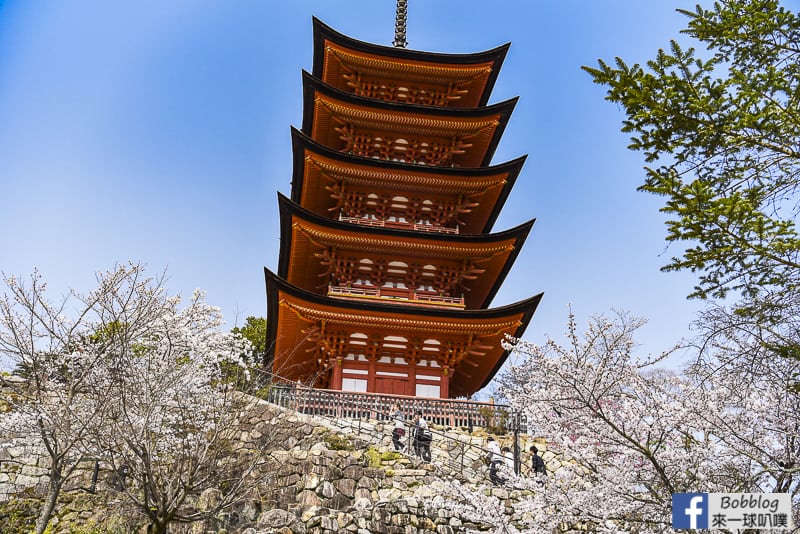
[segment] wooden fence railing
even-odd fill
[[[444,426],[469,428],[474,427],[504,428],[510,430],[517,425],[520,432],[527,432],[526,422],[511,410],[507,405],[456,399],[441,399],[309,388],[298,384],[284,383],[273,383],[268,390],[267,399],[273,403],[305,414],[354,419],[383,419],[389,414],[393,405],[397,404],[406,416],[410,417],[421,411],[425,419],[430,423]]]

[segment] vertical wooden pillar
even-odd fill
[[[445,366],[442,370],[440,385],[440,398],[449,398],[449,389],[450,371],[449,367]]]
[[[331,381],[331,389],[338,390],[342,389],[342,357],[338,357],[334,359],[333,365]]]
[[[374,356],[369,358],[368,363],[368,371],[367,380],[368,378],[367,391],[370,392],[376,392],[376,367],[377,357]]]
[[[409,372],[408,370],[409,378],[408,382],[410,390],[407,393],[407,395],[412,396],[416,396],[416,375],[417,363],[416,359],[409,362]]]

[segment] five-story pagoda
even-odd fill
[[[490,161],[516,100],[486,105],[508,45],[478,54],[438,54],[370,44],[347,38],[314,18],[314,73],[303,73],[304,111],[302,131],[292,130],[294,159],[291,199],[279,195],[281,229],[278,274],[265,269],[268,303],[267,366],[280,376],[329,389],[444,398],[468,396],[488,384],[508,356],[500,344],[505,335],[520,336],[530,320],[542,295],[495,309],[488,308],[532,227],[533,220],[505,232],[490,232],[525,158],[493,166]]]

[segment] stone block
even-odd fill
[[[364,468],[361,466],[353,464],[355,465],[350,465],[345,468],[343,472],[343,476],[350,479],[359,480],[364,474]]]
[[[504,500],[508,499],[509,495],[507,490],[503,488],[492,488],[491,493],[491,495],[496,497],[502,500]]]
[[[259,527],[278,528],[287,527],[291,525],[296,519],[293,513],[281,509],[273,509],[261,514],[258,519],[257,523]]]
[[[320,518],[325,515],[328,515],[329,511],[327,508],[318,506],[312,506],[303,510],[300,517],[301,521],[305,523],[307,527],[314,526],[311,524],[311,520],[316,518]]]
[[[303,477],[302,486],[304,489],[315,490],[320,484],[322,480],[321,476],[315,473],[309,473]]]
[[[338,533],[340,526],[336,518],[328,515],[322,518],[321,523],[321,527],[330,531]]]
[[[318,441],[318,442],[311,446],[310,452],[318,452],[325,451],[329,450],[327,444],[326,446],[324,441]]]
[[[297,494],[296,501],[300,505],[305,507],[312,506],[320,506],[322,502],[319,496],[313,491],[308,490],[304,490]]]
[[[346,478],[341,478],[334,481],[334,485],[339,492],[348,497],[352,498],[354,495],[354,491],[356,486],[356,482],[352,479]]]
[[[197,501],[197,506],[200,511],[205,511],[210,509],[217,505],[220,501],[222,497],[222,493],[219,489],[209,488],[202,492]]]
[[[368,510],[372,508],[372,500],[368,498],[360,497],[355,499],[353,506],[356,511],[362,511]]]
[[[378,496],[379,500],[384,501],[394,501],[400,498],[402,495],[401,491],[396,488],[386,488],[378,490]]]
[[[241,508],[240,513],[243,519],[248,522],[256,520],[260,513],[261,509],[261,501],[253,499],[248,499],[243,502]]]
[[[402,480],[393,480],[392,483],[392,487],[399,490],[403,491],[408,489],[408,483]]]
[[[329,505],[332,509],[339,510],[343,510],[352,506],[353,499],[344,495],[338,492],[330,501]]]
[[[428,473],[422,469],[396,469],[394,472],[394,476],[422,477]]]
[[[328,481],[324,480],[319,485],[316,490],[317,494],[322,497],[328,499],[332,498],[336,494],[336,490],[332,484]]]
[[[357,488],[364,488],[372,490],[377,488],[377,481],[373,478],[367,476],[363,476],[357,480]]]
[[[9,457],[13,459],[17,459],[25,454],[24,448],[16,446],[12,446],[4,448],[4,449],[8,454]]]

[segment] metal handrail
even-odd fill
[[[465,468],[475,469],[475,461],[482,463],[492,451],[484,446],[450,436],[429,426],[428,430],[432,436],[431,447],[431,454],[438,449],[440,452],[431,458],[431,463],[438,466],[444,465],[463,476]],[[373,433],[365,432],[366,427],[362,425],[363,419],[353,420],[351,427],[360,439],[366,439],[376,445],[385,446],[410,457],[416,457],[422,459],[415,449],[414,444],[414,436],[416,428],[412,420],[404,419],[403,424],[408,430],[405,437],[403,450],[394,449],[391,432],[395,425],[391,425],[387,434],[387,426],[384,426],[382,431]],[[521,464],[518,444],[514,449],[515,474],[519,474]],[[378,421],[391,424],[395,420],[390,413],[383,413]],[[432,447],[432,443],[444,443],[449,445]],[[515,433],[515,442],[519,439]],[[468,451],[474,454],[468,455]]]
[[[404,414],[414,414],[420,410],[428,423],[451,428],[462,427],[471,433],[474,427],[492,427],[500,418],[506,421],[506,430],[513,434],[515,472],[519,475],[521,464],[521,452],[519,446],[519,433],[527,431],[526,419],[506,405],[458,399],[441,399],[311,388],[298,382],[294,382],[270,372],[262,371],[262,378],[268,379],[268,385],[260,396],[271,403],[303,414],[341,420],[352,420],[360,435],[363,421],[391,421],[390,408],[396,404]],[[432,434],[442,441],[449,442],[448,450],[437,456],[439,463],[445,462],[451,468],[463,473],[468,451],[478,451],[478,457],[484,457],[490,452],[487,448],[449,436],[443,432],[429,428]],[[412,436],[409,431],[406,440],[405,454],[411,455]],[[371,440],[380,445],[390,434],[382,433]],[[408,421],[403,422],[410,428]]]

